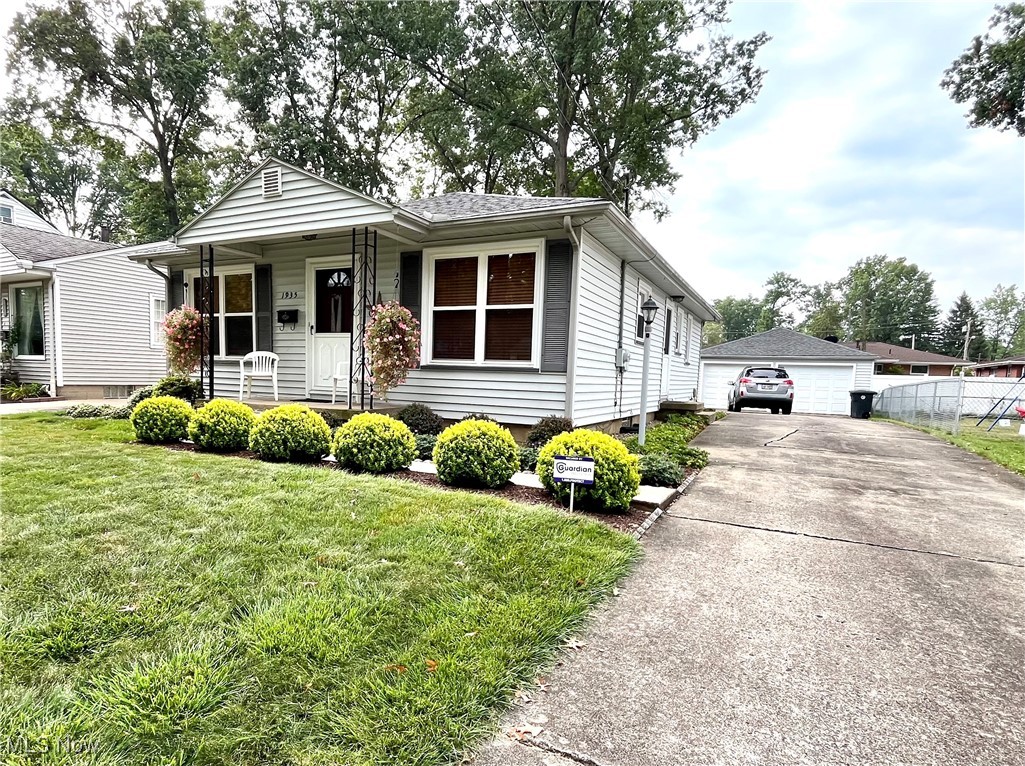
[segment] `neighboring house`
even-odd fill
[[[57,234],[61,233],[54,226],[7,190],[0,189],[0,224],[14,225]]]
[[[795,384],[793,412],[821,414],[847,414],[850,410],[850,389],[870,388],[876,355],[784,328],[777,328],[751,336],[704,349],[700,358],[701,400],[709,407],[726,409],[728,384],[735,380],[744,367],[759,365],[784,367]]]
[[[13,367],[22,382],[46,383],[51,393],[76,397],[123,397],[136,387],[154,382],[165,373],[164,350],[158,322],[166,309],[165,278],[136,263],[130,262],[116,245],[63,235],[23,206],[13,215],[18,224],[0,223],[0,326],[5,342],[13,339]]]
[[[1025,374],[1025,355],[1017,355],[994,361],[981,363],[969,366],[976,377],[996,377],[1019,378]]]
[[[958,358],[882,342],[845,342],[841,344],[849,348],[864,350],[878,357],[875,366],[875,374],[885,375],[951,376],[956,367],[964,366],[967,362]]]
[[[643,237],[614,204],[600,199],[520,197],[455,193],[392,206],[277,160],[268,159],[176,235],[174,243],[156,243],[130,258],[171,269],[171,305],[211,303],[199,267],[212,269],[215,396],[237,396],[239,388],[239,358],[250,350],[270,350],[280,356],[279,387],[282,400],[328,400],[336,371],[353,380],[354,406],[370,406],[367,361],[361,341],[371,308],[379,301],[400,300],[422,324],[422,365],[388,396],[388,404],[424,403],[450,419],[481,411],[509,424],[529,424],[548,414],[567,415],[580,424],[613,426],[640,413],[642,339],[637,332],[639,306],[650,294],[660,307],[653,326],[649,394],[644,410],[652,413],[665,398],[690,400],[695,396],[701,327],[718,315]],[[253,396],[267,398],[270,386],[258,379]]]

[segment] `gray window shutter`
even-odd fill
[[[422,286],[422,250],[413,252],[404,252],[400,254],[399,299],[400,304],[410,310],[414,317],[421,322]]]
[[[171,270],[169,273],[170,280],[168,286],[168,311],[173,310],[183,305],[184,301],[184,275],[182,270]]]
[[[262,351],[273,351],[272,286],[270,265],[256,265],[255,270],[255,295],[256,329],[255,350]]]
[[[573,248],[568,240],[547,241],[542,332],[542,343],[540,372],[566,372],[568,363],[570,312],[573,276]]]

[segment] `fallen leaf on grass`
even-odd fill
[[[543,727],[527,724],[511,727],[507,732],[508,737],[521,741],[530,738],[535,737],[543,731]]]
[[[478,631],[472,631],[464,634],[464,637],[469,638],[476,637],[474,636],[478,635]]]
[[[586,579],[582,578],[578,578],[576,581],[576,585],[579,587],[584,587],[587,583]]]
[[[137,605],[131,604],[127,604],[120,607],[116,610],[120,612],[131,613],[137,611],[138,608]]]
[[[438,666],[438,661],[431,659],[426,659],[425,664],[427,668],[427,673],[433,673],[437,670]]]
[[[398,664],[391,664],[384,666],[384,670],[393,671],[401,674],[406,672],[408,668],[404,665]]]

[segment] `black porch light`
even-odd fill
[[[646,326],[650,326],[653,322],[658,309],[658,305],[653,300],[650,295],[641,306],[641,312]]]

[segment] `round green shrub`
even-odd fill
[[[153,388],[152,395],[156,397],[163,396],[171,396],[193,403],[203,395],[201,382],[186,375],[169,375],[159,381]]]
[[[140,402],[153,396],[154,396],[154,386],[145,386],[135,390],[130,396],[126,405],[130,410],[134,410],[135,406]]]
[[[539,449],[553,438],[561,433],[573,431],[574,427],[571,419],[553,415],[542,418],[529,430],[526,441],[527,446]]]
[[[193,413],[192,406],[180,398],[169,396],[155,396],[140,402],[131,413],[130,419],[138,441],[159,444],[176,442],[186,437],[190,419]]]
[[[496,423],[483,420],[470,419],[462,421],[446,428],[438,438],[433,454],[439,480],[450,485],[496,488],[506,484],[519,467],[519,449],[510,432]]]
[[[240,402],[222,399],[216,399],[203,406],[192,415],[188,428],[189,437],[199,449],[216,452],[228,452],[248,449],[250,435],[256,416],[252,408]]]
[[[607,434],[587,429],[579,429],[553,437],[539,452],[537,474],[544,487],[562,502],[568,502],[570,490],[568,484],[555,483],[552,477],[554,456],[569,456],[592,457],[595,461],[595,483],[591,485],[578,485],[575,494],[576,501],[584,508],[599,510],[619,511],[626,510],[636,493],[640,483],[640,476],[637,456],[630,454],[622,443]]]
[[[535,471],[538,457],[538,449],[531,447],[521,447],[519,450],[520,470],[525,471]]]
[[[683,474],[680,464],[671,456],[666,453],[652,453],[641,456],[639,462],[639,468],[641,476],[641,483],[645,485],[664,487],[678,487],[682,481]]]
[[[426,405],[414,403],[404,407],[396,414],[396,418],[407,425],[415,435],[439,435],[444,427],[444,420]]]
[[[355,416],[338,428],[333,441],[333,453],[343,467],[374,473],[380,473],[406,469],[417,455],[416,439],[407,425],[386,415],[375,413],[362,413]]]
[[[432,460],[433,455],[433,451],[437,441],[437,436],[430,434],[415,434],[417,455],[420,460],[428,461]]]
[[[285,404],[263,412],[256,418],[250,433],[249,448],[263,459],[271,461],[315,462],[328,453],[331,446],[331,431],[323,417],[304,404]]]

